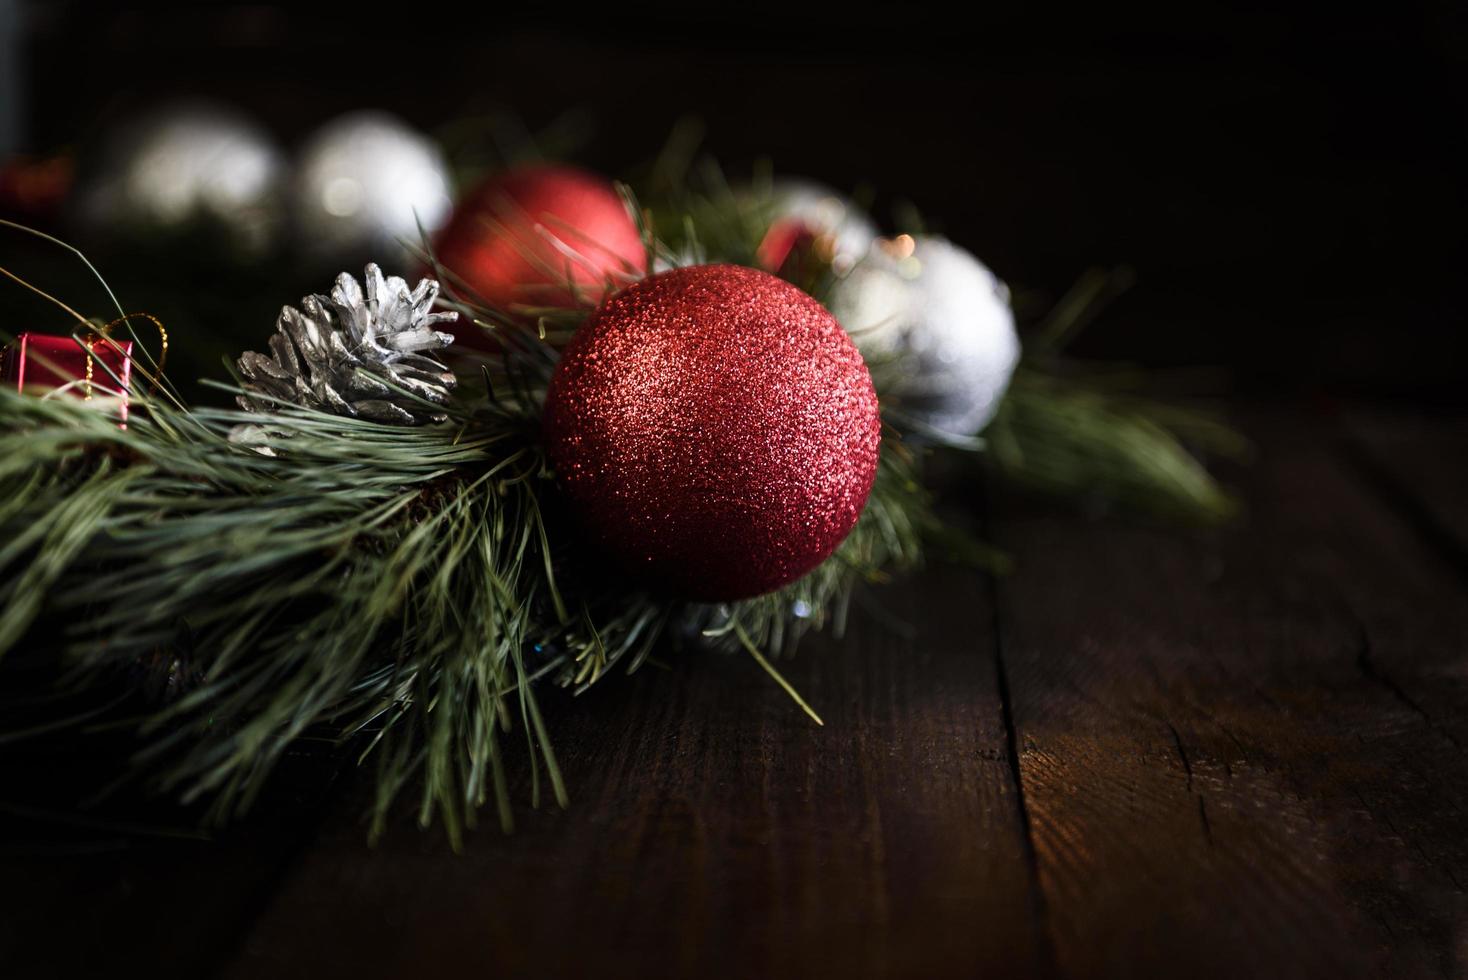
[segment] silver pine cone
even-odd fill
[[[364,273],[365,291],[350,274],[341,273],[330,295],[305,296],[299,308],[284,306],[277,322],[277,332],[269,340],[270,355],[247,351],[237,361],[248,394],[237,399],[249,411],[269,411],[279,401],[390,424],[417,425],[445,419],[422,402],[444,405],[457,381],[450,369],[428,353],[447,347],[454,339],[453,335],[432,329],[437,323],[457,320],[455,312],[431,312],[439,290],[438,282],[425,278],[410,292],[404,279],[384,276],[377,265],[368,264]]]

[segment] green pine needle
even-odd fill
[[[1007,559],[942,527],[920,480],[922,457],[891,430],[882,445],[875,485],[859,522],[834,555],[806,576],[775,593],[727,604],[692,604],[637,591],[577,546],[574,534],[547,519],[544,498],[554,478],[539,442],[540,405],[561,343],[580,324],[585,308],[539,311],[533,325],[462,294],[448,303],[466,316],[460,328],[492,331],[501,354],[468,362],[446,423],[415,428],[389,426],[283,405],[267,413],[181,406],[172,395],[135,397],[127,427],[78,400],[0,393],[0,656],[23,645],[37,645],[98,686],[147,664],[188,681],[141,724],[137,767],[156,787],[185,799],[207,798],[221,819],[246,809],[292,741],[312,732],[352,746],[376,774],[369,834],[380,835],[398,804],[411,804],[421,824],[439,821],[455,846],[491,799],[504,830],[512,828],[505,735],[519,729],[537,806],[543,782],[561,807],[570,798],[534,691],[546,681],[580,691],[616,672],[633,672],[668,645],[747,654],[818,724],[819,715],[774,668],[813,629],[842,630],[853,591],[920,565],[926,541],[941,536],[952,550],[997,570]],[[1231,503],[1178,440],[1229,442],[1228,429],[1026,368],[1018,375],[988,439],[991,463],[1005,476],[1068,494],[1095,487],[1196,515],[1223,516]],[[750,261],[767,219],[710,170],[707,190],[648,209],[642,230],[651,255]],[[887,368],[872,365],[879,395]],[[679,237],[658,237],[671,218]]]

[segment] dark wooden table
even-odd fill
[[[1246,525],[1201,535],[1070,515],[999,497],[984,516],[991,538],[1017,558],[1017,572],[1001,580],[939,566],[880,595],[885,614],[859,614],[844,643],[814,642],[785,669],[828,722],[816,729],[744,658],[706,656],[608,684],[580,699],[546,694],[573,802],[568,811],[519,809],[514,835],[482,827],[458,854],[405,819],[371,850],[358,817],[368,785],[343,765],[307,758],[251,820],[209,840],[174,836],[168,808],[132,823],[38,806],[14,780],[0,780],[0,976],[292,977],[575,976],[1431,977],[1468,975],[1468,438],[1466,421],[1381,413],[1328,415],[1292,407],[1242,413],[1260,457],[1239,479],[1252,511]]]

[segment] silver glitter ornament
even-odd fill
[[[797,178],[778,178],[770,186],[769,199],[774,222],[794,220],[807,228],[821,240],[830,257],[833,270],[839,275],[844,274],[867,255],[878,235],[876,226],[863,210],[848,197],[829,187],[814,181]]]
[[[124,125],[103,142],[98,158],[90,164],[77,192],[79,217],[92,234],[146,234],[177,229],[202,220],[219,225],[230,235],[234,245],[246,251],[261,251],[275,242],[281,222],[285,160],[275,145],[261,129],[233,111],[199,101],[168,106]]]
[[[828,298],[830,308],[878,372],[883,363],[891,363],[892,384],[885,390],[902,412],[923,426],[954,437],[970,437],[983,430],[997,410],[1021,353],[1007,286],[971,254],[943,238],[901,236],[881,243],[845,277],[836,281]]]
[[[422,405],[423,400],[438,405],[446,403],[457,379],[445,365],[427,353],[448,347],[455,337],[433,329],[437,323],[456,321],[456,312],[431,312],[440,287],[436,280],[424,279],[411,292],[402,277],[385,277],[374,263],[365,269],[365,291],[350,274],[341,273],[330,295],[305,296],[300,309],[286,305],[277,320],[277,333],[269,339],[270,355],[247,351],[237,361],[248,395],[238,398],[240,406],[251,411],[270,411],[278,401],[386,423],[414,425],[443,420],[445,416]],[[251,441],[248,432],[239,441]]]
[[[431,235],[446,222],[452,205],[450,172],[440,150],[430,139],[391,115],[370,111],[347,114],[325,124],[308,140],[299,157],[292,190],[293,212],[302,251],[323,262],[348,259],[367,254],[409,257],[406,245],[420,242],[420,230]]]

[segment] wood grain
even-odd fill
[[[1443,976],[1464,970],[1465,856],[1462,840],[1468,780],[1460,745],[1448,728],[1425,715],[1412,693],[1456,675],[1459,712],[1468,623],[1461,582],[1364,488],[1320,428],[1299,429],[1271,416],[1254,426],[1263,450],[1248,482],[1253,513],[1248,529],[1197,542],[1150,530],[1016,515],[1000,524],[1002,544],[1023,556],[1020,572],[1001,587],[1002,646],[1022,748],[1021,764],[1050,927],[1062,973],[1069,976]]]
[[[1377,416],[1373,428],[1274,409],[1245,416],[1261,448],[1256,466],[1238,475],[1252,510],[1245,526],[1202,535],[1084,519],[1000,496],[990,509],[991,536],[1017,558],[1017,573],[1001,581],[940,567],[877,594],[881,609],[856,612],[846,640],[815,642],[781,667],[828,721],[817,729],[746,658],[708,655],[610,682],[580,699],[547,691],[545,705],[573,798],[569,811],[518,809],[515,835],[481,827],[457,856],[405,816],[373,850],[359,821],[370,780],[354,773],[329,786],[337,762],[305,759],[256,816],[210,841],[168,839],[131,823],[181,824],[163,804],[110,808],[102,820],[14,807],[16,788],[83,781],[76,759],[29,759],[0,789],[0,975],[53,977],[146,969],[151,977],[605,976],[1098,977],[1448,977],[1468,974],[1468,729],[1468,574],[1454,555],[1464,527],[1462,427]],[[519,764],[515,798],[528,798],[527,769]]]
[[[815,728],[743,657],[707,656],[668,675],[651,670],[554,709],[574,805],[568,812],[522,813],[513,837],[484,829],[456,857],[435,838],[404,827],[372,852],[364,850],[352,800],[291,877],[244,947],[229,976],[386,976],[469,970],[496,975],[577,976],[948,976],[968,973],[975,963],[1005,964],[1015,975],[1031,975],[1043,961],[995,678],[990,609],[983,580],[968,573],[943,571],[885,593],[889,613],[917,628],[909,637],[882,630],[870,619],[843,645],[815,644],[787,666],[789,676],[825,717],[826,727]]]

